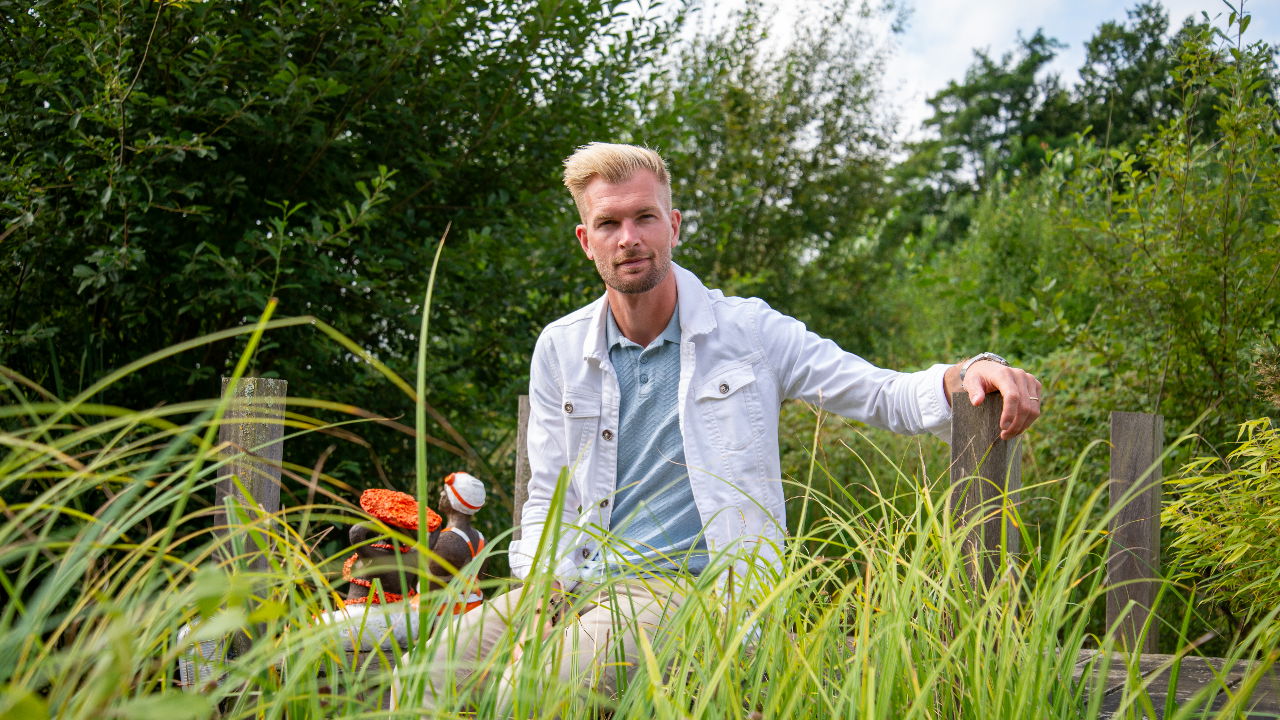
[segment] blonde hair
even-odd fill
[[[622,183],[630,179],[637,171],[646,170],[653,172],[664,189],[665,209],[669,211],[672,206],[670,179],[665,162],[658,153],[648,148],[634,145],[593,142],[580,147],[564,161],[563,181],[573,197],[581,218],[585,220],[586,214],[584,195],[587,185],[597,176],[612,184]]]

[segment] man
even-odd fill
[[[778,410],[784,398],[802,398],[836,413],[903,433],[932,432],[947,440],[950,424],[949,394],[965,389],[976,406],[992,390],[1003,394],[1002,438],[1019,435],[1039,414],[1040,383],[987,352],[952,366],[938,365],[919,373],[905,374],[880,369],[807,331],[801,322],[777,313],[759,300],[725,297],[671,262],[679,237],[681,214],[672,208],[670,182],[662,158],[645,148],[597,143],[582,147],[566,161],[565,183],[573,195],[582,220],[575,233],[584,252],[593,261],[606,286],[605,297],[549,325],[538,340],[531,368],[529,450],[532,477],[522,517],[522,540],[512,549],[511,566],[518,577],[530,571],[561,467],[573,472],[558,521],[564,530],[556,539],[553,571],[567,586],[601,573],[599,530],[616,528],[616,506],[639,481],[693,501],[708,551],[774,556],[786,529],[776,431]],[[666,347],[678,363],[678,387],[669,388],[672,406],[651,412],[648,363]],[[628,452],[640,444],[654,445],[654,434],[662,436],[654,453]],[[638,405],[645,424],[633,431],[628,424]],[[666,482],[648,483],[651,471],[668,476]]]
[[[778,413],[784,398],[801,398],[839,414],[899,432],[949,435],[950,393],[964,389],[976,405],[992,390],[1003,394],[1002,438],[1021,433],[1039,415],[1040,382],[991,353],[909,374],[880,369],[806,330],[802,322],[778,313],[759,300],[726,297],[671,261],[680,237],[681,214],[672,207],[670,183],[664,161],[653,151],[635,146],[592,143],[566,159],[564,178],[581,216],[575,236],[607,286],[603,298],[549,325],[538,339],[531,366],[528,447],[532,476],[522,516],[522,539],[512,544],[509,561],[516,577],[526,577],[536,564],[553,573],[561,588],[578,599],[561,631],[574,659],[560,675],[566,683],[576,677],[603,693],[613,693],[638,656],[635,626],[652,634],[682,598],[682,581],[710,569],[718,573],[730,567],[764,582],[778,563],[786,528],[778,445]],[[480,657],[500,633],[488,617],[489,627],[475,645]],[[603,662],[618,655],[608,642],[619,643],[627,663]],[[567,468],[567,484],[557,492],[558,479]]]

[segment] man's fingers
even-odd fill
[[[975,387],[969,390],[969,397],[970,401],[973,406],[979,406],[983,403],[986,394],[984,390],[979,387]]]
[[[968,389],[971,403],[975,406],[980,405],[988,391],[1000,392],[1004,403],[1000,417],[1001,438],[1008,440],[1023,432],[1039,417],[1042,387],[1034,376],[1020,369],[1002,366],[992,363],[984,363],[980,371],[975,373],[971,368],[970,376],[975,380]]]

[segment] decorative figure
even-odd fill
[[[319,622],[346,625],[345,641],[348,650],[363,652],[406,648],[417,636],[419,594],[415,548],[387,540],[367,542],[381,534],[374,523],[357,523],[349,530],[349,540],[358,550],[344,562],[343,577],[350,583],[343,608],[319,616]],[[439,500],[446,518],[427,508],[428,545],[434,554],[427,564],[427,589],[446,589],[463,568],[476,575],[480,569],[468,567],[484,547],[484,536],[471,525],[471,517],[485,503],[485,487],[479,479],[461,471],[446,476]],[[364,490],[359,505],[381,523],[412,533],[418,531],[419,511],[417,500],[405,493],[383,489]],[[463,585],[464,589],[456,599],[447,595],[435,614],[466,612],[482,603],[483,596],[473,577]]]
[[[480,480],[465,472],[455,472],[446,477],[441,491],[439,506],[448,520],[431,547],[434,555],[428,563],[429,582],[432,589],[444,587],[483,550],[485,543],[483,535],[471,525],[471,517],[484,505],[486,496],[484,485]],[[457,614],[471,610],[483,602],[483,593],[473,579],[451,606],[447,600],[438,613],[450,612]],[[479,567],[467,570],[478,576]]]
[[[418,615],[416,609],[417,581],[416,549],[387,539],[370,543],[370,539],[382,535],[375,523],[359,522],[350,527],[348,537],[357,550],[343,564],[343,578],[350,583],[343,607],[319,616],[318,622],[344,626],[343,645],[348,652],[367,653],[379,649],[384,652],[405,648],[417,637]],[[417,501],[409,494],[385,489],[367,489],[360,496],[360,505],[369,515],[387,525],[412,534],[418,530],[419,510]],[[437,536],[443,519],[429,508],[426,512],[429,543]]]
[[[358,522],[349,529],[349,542],[358,549],[343,565],[343,578],[350,583],[343,607],[316,617],[319,624],[342,626],[343,647],[347,652],[362,656],[380,649],[380,657],[397,650],[403,652],[418,635],[417,557],[415,548],[388,540],[368,542],[382,534],[374,523]],[[438,500],[446,518],[427,508],[428,547],[436,554],[427,564],[429,590],[445,589],[466,568],[467,580],[453,584],[464,588],[456,597],[445,595],[435,614],[468,612],[484,601],[476,580],[481,567],[473,562],[486,545],[483,535],[471,525],[471,517],[485,504],[486,492],[482,482],[464,471],[447,475]],[[225,675],[225,663],[234,657],[230,636],[195,644],[179,658],[181,684],[190,690],[218,685]],[[416,499],[405,493],[384,489],[365,490],[359,500],[362,510],[386,525],[414,534],[419,528],[419,507]],[[179,629],[179,643],[191,632],[190,624]]]
[[[413,583],[409,583],[410,575],[416,572],[416,552],[413,547],[387,541],[368,543],[369,539],[380,534],[375,527],[367,523],[356,523],[349,529],[349,542],[358,549],[344,564],[342,577],[350,583],[346,599],[346,606],[364,603],[377,604],[393,603],[418,594]],[[418,530],[419,512],[417,500],[406,493],[383,489],[367,489],[360,496],[360,508],[387,525],[411,532]],[[443,518],[428,507],[426,511],[429,546],[434,545]],[[370,599],[375,579],[381,587],[381,592]]]

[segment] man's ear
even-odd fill
[[[576,225],[575,234],[583,251],[589,259],[594,259],[588,243],[587,234],[587,227],[583,224]]]
[[[673,247],[679,244],[680,238],[679,234],[681,223],[681,214],[679,210],[674,209],[671,211],[672,245]]]

